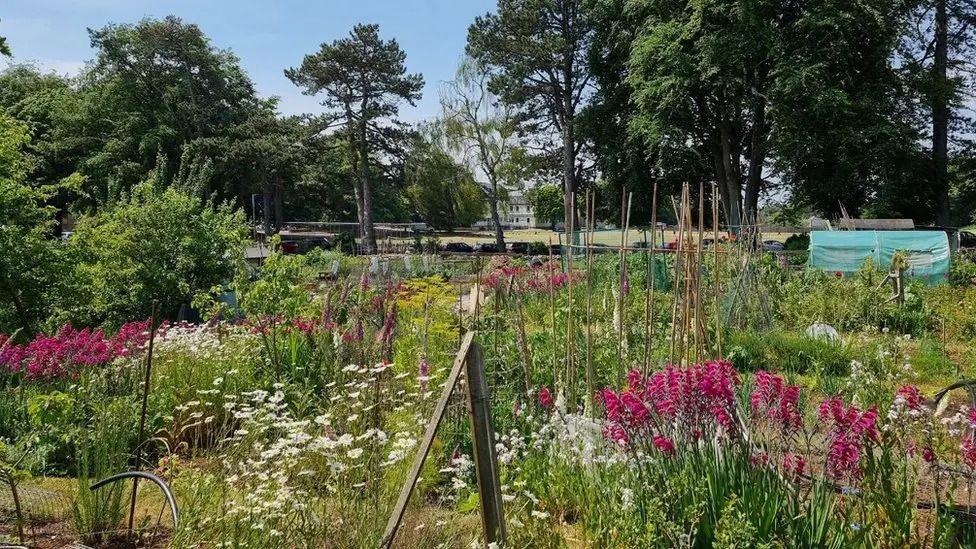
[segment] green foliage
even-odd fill
[[[95,325],[106,322],[116,325],[135,318],[148,318],[153,302],[157,302],[163,315],[171,319],[198,293],[230,280],[242,252],[245,233],[242,215],[226,206],[212,207],[199,198],[172,187],[163,189],[147,182],[133,189],[132,197],[103,212],[82,219],[70,243],[71,253],[74,260],[74,293],[57,316],[85,325]]]
[[[0,248],[3,252],[0,256],[0,331],[7,333],[21,328],[26,336],[33,334],[43,320],[63,270],[61,246],[48,238],[54,224],[54,210],[44,205],[48,195],[44,192],[29,186],[24,182],[30,159],[24,155],[23,148],[28,142],[26,127],[4,115],[0,115],[0,220]]]
[[[347,36],[330,44],[322,44],[319,51],[305,56],[300,67],[287,69],[284,74],[296,85],[304,88],[308,95],[323,94],[323,105],[334,110],[329,119],[341,121],[350,178],[353,182],[358,218],[363,225],[364,243],[367,250],[375,252],[376,246],[373,226],[374,166],[382,170],[382,161],[385,143],[401,135],[396,119],[401,100],[413,105],[420,98],[424,80],[420,74],[408,74],[405,65],[406,56],[395,39],[384,40],[379,37],[379,25],[357,24]],[[394,124],[379,124],[386,119]]]
[[[418,144],[407,159],[406,170],[407,193],[415,210],[427,224],[437,229],[453,229],[460,226],[466,227],[481,219],[485,211],[485,193],[469,171],[457,163],[445,152],[432,143],[424,141]]]
[[[526,192],[526,197],[531,205],[537,219],[548,223],[553,226],[563,220],[565,210],[563,200],[562,190],[558,185],[550,184],[544,184],[530,188]]]
[[[142,180],[155,165],[157,154],[162,152],[173,174],[183,145],[195,139],[212,137],[235,124],[242,123],[261,106],[251,82],[242,70],[236,57],[228,51],[217,49],[196,25],[171,16],[161,20],[145,19],[135,24],[112,24],[90,31],[91,43],[98,52],[94,63],[84,75],[82,88],[89,131],[102,145],[83,161],[83,172],[90,176],[91,187],[87,193],[96,201],[113,199]]]
[[[759,333],[751,332],[734,332],[726,342],[727,356],[739,371],[774,370],[796,374],[815,373],[836,376],[843,375],[849,371],[850,363],[855,355],[849,344],[810,338],[804,335],[780,330],[772,330]]]

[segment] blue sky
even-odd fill
[[[283,69],[300,64],[304,55],[317,50],[320,44],[344,36],[357,22],[378,23],[384,38],[396,38],[406,53],[408,71],[422,73],[426,81],[423,100],[414,109],[405,104],[400,113],[405,120],[414,121],[434,115],[439,111],[437,92],[440,82],[450,79],[463,53],[467,28],[476,16],[493,9],[494,0],[250,0],[3,0],[0,4],[0,35],[7,37],[14,54],[14,62],[33,62],[42,68],[75,75],[94,54],[85,28],[98,28],[109,22],[134,22],[144,17],[162,17],[172,14],[199,25],[218,48],[234,51],[263,96],[281,96],[281,111],[287,114],[322,111],[317,99],[305,96],[283,76]]]

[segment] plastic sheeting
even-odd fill
[[[889,269],[894,255],[898,250],[908,253],[909,270],[905,273],[910,277],[922,280],[929,285],[944,282],[950,263],[950,250],[947,234],[942,231],[812,231],[810,235],[809,266],[827,271],[848,274],[858,271],[867,259],[872,259],[879,269]]]

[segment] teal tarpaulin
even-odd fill
[[[867,259],[872,259],[879,269],[889,269],[895,252],[903,251],[908,254],[909,268],[906,274],[930,284],[943,282],[949,269],[950,252],[947,234],[942,231],[811,231],[810,236],[809,265],[815,268],[847,274],[857,271]]]

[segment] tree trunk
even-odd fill
[[[948,134],[949,112],[948,102],[949,88],[947,76],[948,52],[948,27],[947,0],[936,0],[935,5],[936,10],[934,31],[935,35],[935,44],[933,68],[934,89],[932,95],[932,138],[933,184],[936,206],[936,225],[948,226],[950,222],[950,210],[948,176]]]
[[[742,204],[741,174],[738,155],[733,156],[732,133],[731,126],[728,121],[723,121],[720,125],[720,133],[721,153],[723,169],[727,191],[727,203],[728,221],[731,229],[736,235],[740,231],[742,223],[741,208]]]
[[[274,176],[274,218],[275,228],[278,232],[282,229],[284,221],[284,185],[283,180],[279,173]]]
[[[765,104],[762,99],[757,99],[751,133],[749,166],[746,183],[744,208],[746,223],[758,224],[758,199],[762,186],[762,172],[766,154],[766,139]]]
[[[371,184],[369,174],[369,163],[367,141],[367,130],[366,123],[363,119],[360,123],[359,132],[359,163],[360,183],[362,198],[362,218],[361,222],[363,237],[363,244],[367,254],[376,254],[377,248],[373,215]]]
[[[562,138],[563,142],[563,160],[564,182],[564,232],[569,230],[571,225],[571,216],[573,215],[572,198],[576,188],[576,173],[575,166],[576,162],[575,145],[575,138],[572,119],[568,117],[563,126]]]
[[[505,244],[503,231],[500,219],[498,203],[498,186],[496,181],[491,181],[491,190],[489,198],[490,213],[492,222],[494,228],[495,236],[496,251],[501,252],[505,251]]]
[[[270,183],[266,180],[263,188],[262,199],[262,212],[265,237],[272,235],[272,210],[271,212],[272,204],[272,192]]]

